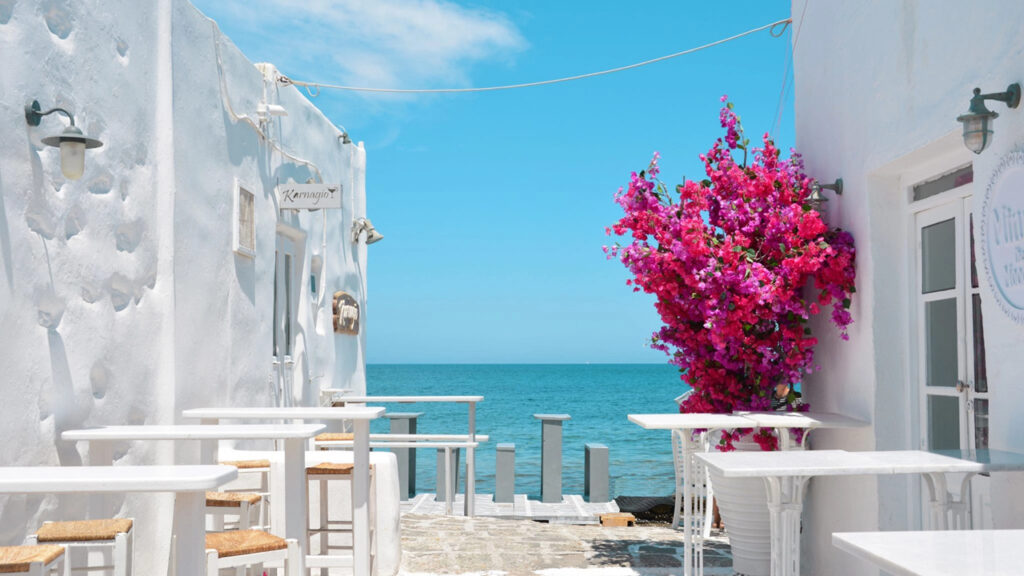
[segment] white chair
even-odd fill
[[[110,571],[115,576],[131,576],[133,572],[133,520],[128,518],[115,518],[78,521],[45,522],[36,533],[28,538],[29,543],[36,544],[59,545],[67,551],[64,561],[63,575],[69,576],[74,572]],[[99,548],[104,558],[103,564],[93,565],[89,552]],[[109,555],[109,564],[105,559]]]
[[[692,478],[693,474],[688,473],[690,468],[695,466],[691,456],[687,453],[686,442],[698,442],[700,450],[706,452],[710,449],[709,440],[707,432],[700,433],[698,441],[682,436],[693,432],[687,430],[671,430],[673,459],[675,472],[675,502],[672,526],[678,527],[682,519],[682,505],[683,489],[687,481],[691,483],[690,492],[691,496],[690,513],[692,520],[699,529],[703,538],[709,538],[713,520],[714,499],[712,486],[705,472],[701,473],[699,478]]]
[[[0,573],[30,576],[51,576],[63,573],[65,554],[65,549],[58,545],[26,545],[24,546],[16,546],[0,547]]]
[[[262,498],[259,494],[242,492],[206,492],[205,512],[212,520],[212,526],[210,530],[216,532],[224,531],[226,523],[225,516],[237,516],[237,522],[231,529],[245,530],[252,528],[265,529],[260,512]]]
[[[232,531],[211,533],[206,534],[207,571],[206,576],[218,576],[221,570],[231,570],[235,576],[245,576],[248,567],[250,575],[262,576],[264,563],[283,561],[285,576],[302,576],[299,569],[300,551],[296,540],[282,538],[257,530]]]
[[[266,459],[252,459],[246,460],[223,461],[219,464],[233,466],[238,469],[239,475],[236,480],[221,488],[226,492],[258,494],[261,498],[259,505],[259,518],[256,525],[266,528],[269,524],[269,506],[270,492],[269,488],[270,466],[270,461]]]
[[[320,535],[319,548],[320,555],[329,555],[330,549],[345,549],[352,550],[352,546],[330,545],[330,535],[337,533],[352,533],[352,519],[329,519],[329,496],[328,483],[332,481],[341,481],[348,482],[351,490],[354,465],[350,463],[340,463],[324,462],[314,466],[307,467],[307,480],[319,484],[319,508],[318,519],[319,523],[317,527],[307,527],[307,541],[311,541],[314,535]],[[373,574],[376,555],[376,542],[375,492],[374,467],[371,463],[370,471],[369,512],[371,562],[370,570]],[[309,495],[307,490],[307,509]]]

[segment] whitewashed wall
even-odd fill
[[[1005,152],[1024,143],[1024,108],[1009,110],[999,102],[990,106],[999,113],[993,145],[978,157],[963,147],[956,116],[966,111],[972,88],[979,85],[985,92],[1003,91],[1009,83],[1024,81],[1024,4],[1015,0],[988,0],[966,4],[949,0],[851,2],[794,0],[791,7],[797,36],[794,59],[797,148],[805,154],[809,173],[825,182],[842,176],[846,185],[843,196],[828,203],[831,223],[852,231],[858,244],[858,284],[850,343],[824,337],[816,355],[825,370],[809,379],[805,390],[815,408],[840,412],[872,421],[872,428],[859,432],[816,432],[815,447],[853,450],[918,448],[913,432],[917,426],[916,390],[911,386],[908,361],[910,274],[913,245],[906,191],[912,183],[974,161],[974,206],[977,213],[993,168]],[[804,517],[804,572],[811,574],[870,574],[876,571],[831,546],[832,531],[895,529],[913,526],[916,513],[907,501],[908,478],[846,478],[812,482]],[[1024,382],[1023,327],[1013,324],[995,304],[991,286],[984,285],[982,293],[991,399],[991,447],[1024,452]],[[1024,485],[1016,475],[993,476],[994,521],[997,527],[1024,527]],[[822,323],[816,332],[830,332]]]
[[[360,337],[333,335],[329,294],[346,289],[365,306],[365,244],[352,245],[348,236],[354,217],[365,215],[363,146],[340,143],[340,132],[294,88],[264,84],[262,73],[185,0],[0,0],[0,238],[0,438],[0,465],[74,465],[86,458],[84,449],[58,441],[62,430],[105,424],[173,423],[182,409],[203,405],[258,405],[271,403],[271,342],[275,237],[279,220],[305,232],[297,330],[295,403],[314,404],[320,386],[350,387],[364,392],[365,314]],[[279,182],[306,181],[313,171],[283,157],[227,111],[227,101],[237,114],[253,116],[266,88],[269,102],[284,105],[290,115],[273,121],[267,133],[288,151],[317,165],[325,181],[344,184],[343,210],[324,213],[279,213],[272,188]],[[40,127],[28,127],[22,109],[31,100],[69,109],[85,132],[104,141],[104,147],[87,152],[85,176],[68,182],[60,174],[58,150],[40,145],[39,138],[60,132],[66,124],[57,114],[46,117]],[[167,562],[170,497],[144,495],[127,497],[126,507],[138,520],[138,574],[160,574]],[[18,543],[43,520],[83,515],[84,503],[76,498],[0,498],[0,544]],[[256,193],[256,258],[241,257],[232,251],[233,188],[235,177],[251,185]],[[176,453],[168,444],[137,444],[116,449],[117,463],[172,463]],[[314,254],[323,256],[325,281],[315,296],[310,292],[309,261]],[[218,67],[215,40],[220,38],[222,67]],[[180,458],[194,455],[195,447],[178,450]],[[322,308],[315,303],[325,290]]]

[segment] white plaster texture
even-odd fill
[[[316,405],[319,387],[348,388],[364,394],[365,313],[360,336],[336,336],[332,331],[330,294],[340,289],[351,293],[366,311],[366,248],[349,237],[353,219],[365,215],[365,153],[361,144],[342,144],[339,130],[296,89],[271,83],[186,0],[8,0],[0,3],[0,262],[0,437],[0,465],[75,465],[88,458],[85,448],[57,440],[63,430],[103,424],[165,424],[178,422],[181,409],[206,406],[273,404],[272,327],[275,245],[279,225],[294,231],[298,239],[293,404]],[[104,141],[104,146],[87,152],[85,174],[79,181],[66,181],[60,173],[58,151],[39,142],[67,125],[59,115],[47,116],[38,128],[26,125],[22,108],[30,100],[70,110],[85,133]],[[171,496],[129,495],[123,502],[138,521],[137,573],[165,573],[169,547]],[[84,498],[64,496],[0,498],[0,544],[18,543],[44,520],[80,516],[86,511]],[[279,212],[273,186],[312,177],[344,185],[343,209],[318,212]],[[232,236],[234,180],[251,185],[255,198],[256,247],[254,259],[234,253]],[[197,455],[198,449],[164,442],[116,446],[116,464],[169,463]],[[292,154],[313,163],[319,171],[286,158],[232,112],[253,117],[262,98],[286,108],[290,115],[270,121],[265,135]],[[311,291],[310,260],[317,255],[325,264],[315,294]]]
[[[815,357],[824,370],[808,378],[805,394],[816,410],[834,411],[873,422],[864,430],[821,430],[813,439],[814,447],[851,450],[919,448],[919,391],[913,383],[912,351],[916,345],[911,316],[915,241],[909,191],[911,185],[974,162],[974,212],[979,210],[990,175],[1003,153],[1024,144],[1024,109],[1010,110],[996,102],[991,108],[1000,113],[992,146],[977,157],[963,146],[956,117],[966,111],[972,88],[978,86],[987,92],[1004,90],[1009,83],[1024,81],[1023,3],[1012,0],[988,0],[967,5],[951,1],[847,2],[794,0],[791,6],[796,43],[794,51],[796,146],[805,156],[808,173],[824,182],[843,177],[846,191],[828,203],[829,222],[852,232],[858,245],[857,284],[849,342],[842,342],[820,317],[814,331],[822,336]],[[831,532],[908,529],[918,524],[919,506],[911,496],[918,479],[836,478],[811,484],[804,515],[803,571],[810,574],[874,574],[875,570],[849,559],[831,545]],[[1024,389],[1018,376],[1024,372],[1024,326],[1014,325],[995,303],[992,289],[981,279],[991,401],[991,447],[1024,453],[1024,422],[1017,415],[1024,406]],[[995,474],[992,479],[994,526],[1004,528],[1024,526],[1024,487],[1019,474]]]

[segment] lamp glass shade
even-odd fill
[[[964,126],[963,137],[966,148],[979,155],[990,143],[993,132],[991,125],[990,118],[984,115],[970,115],[962,121]]]
[[[86,144],[85,142],[72,140],[63,140],[60,144],[61,170],[65,178],[72,180],[77,180],[84,174],[84,167]]]

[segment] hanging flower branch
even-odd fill
[[[607,233],[630,237],[631,243],[604,248],[609,258],[618,257],[635,277],[626,283],[657,297],[656,307],[664,324],[652,337],[652,346],[667,353],[694,391],[680,408],[684,412],[731,412],[735,410],[770,410],[776,385],[794,385],[813,370],[813,349],[816,343],[807,321],[823,307],[831,307],[832,319],[844,340],[852,320],[849,309],[855,286],[855,253],[852,235],[839,229],[829,230],[809,199],[813,180],[804,174],[802,160],[796,152],[786,161],[765,133],[762,148],[750,148],[732,104],[723,95],[720,122],[726,133],[702,156],[707,178],[699,182],[687,180],[671,194],[658,179],[657,152],[646,171],[632,174],[628,188],[614,197],[626,214]],[[766,450],[775,447],[775,438],[766,433],[755,438]],[[727,450],[736,434],[724,437]],[[732,157],[743,151],[741,164]],[[748,149],[753,160],[747,165]]]

